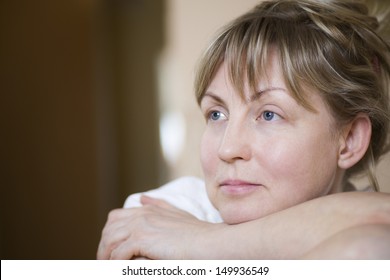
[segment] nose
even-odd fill
[[[251,157],[251,139],[250,130],[245,124],[239,123],[235,123],[229,122],[225,129],[219,148],[218,153],[219,158],[224,161],[230,163],[234,162],[238,160],[243,160],[248,161]]]

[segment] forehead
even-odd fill
[[[290,101],[290,105],[294,103],[303,109],[315,114],[319,114],[323,115],[334,122],[332,115],[332,111],[324,101],[319,91],[315,88],[303,85],[302,87],[307,103],[310,107],[306,106],[299,101],[291,91],[285,81],[282,68],[278,56],[274,53],[267,59],[266,68],[262,72],[263,74],[254,81],[250,81],[246,76],[242,77],[240,88],[232,80],[229,65],[225,62],[221,63],[203,96],[207,96],[208,91],[222,100],[228,96],[239,96],[244,103],[251,103],[257,100],[266,93],[275,92],[271,94],[275,97],[276,92],[280,95],[287,96]]]
[[[209,81],[208,85],[198,99],[200,105],[205,93],[217,84],[223,82],[231,88],[240,96],[242,100],[247,101],[257,97],[260,92],[270,88],[282,88],[300,105],[310,111],[315,112],[317,111],[314,105],[311,101],[311,95],[317,95],[321,96],[320,90],[308,85],[301,81],[297,81],[296,73],[291,72],[288,65],[283,64],[281,57],[280,49],[274,45],[270,45],[259,57],[255,64],[251,63],[244,57],[238,60],[236,57],[228,57],[221,58],[220,62],[216,68],[215,72],[209,76]]]
[[[228,61],[222,61],[210,82],[209,86],[207,87],[206,92],[215,90],[218,88],[229,88],[231,92],[239,95],[243,100],[250,101],[257,97],[258,94],[270,89],[276,89],[283,90],[287,92],[287,88],[282,70],[280,66],[280,60],[275,52],[271,52],[261,72],[253,78],[249,77],[247,71],[243,71],[238,78],[237,73],[232,72],[231,67],[228,63]]]

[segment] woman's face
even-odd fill
[[[342,172],[337,166],[339,147],[339,143],[331,116],[325,105],[317,93],[308,92],[310,102],[317,112],[309,111],[297,103],[287,90],[277,58],[274,54],[267,65],[268,78],[260,81],[255,95],[251,94],[246,84],[245,99],[241,98],[229,81],[226,67],[223,63],[207,90],[201,102],[201,109],[207,120],[201,146],[201,158],[208,195],[212,203],[220,212],[225,222],[231,224],[239,223],[259,218],[314,198],[339,191]]]

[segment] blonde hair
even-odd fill
[[[226,62],[231,82],[241,94],[246,80],[254,92],[261,76],[266,74],[266,65],[271,49],[277,52],[288,89],[297,102],[309,109],[313,110],[306,97],[307,91],[302,90],[307,86],[317,89],[332,113],[337,123],[342,124],[350,122],[360,113],[368,114],[372,124],[372,134],[369,147],[364,157],[354,166],[347,171],[346,178],[365,170],[373,186],[378,190],[378,185],[374,171],[375,163],[389,148],[389,125],[390,121],[389,108],[390,73],[390,47],[377,32],[380,27],[378,20],[369,14],[367,7],[360,2],[344,1],[279,0],[262,2],[250,11],[224,27],[201,58],[195,82],[195,92],[199,104],[206,90],[222,62]]]

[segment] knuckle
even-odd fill
[[[102,241],[106,240],[104,238],[110,235],[111,231],[111,228],[109,226],[105,226],[102,231]]]
[[[118,220],[117,219],[119,218],[122,211],[120,211],[124,209],[114,209],[110,211],[108,215],[108,221]]]

